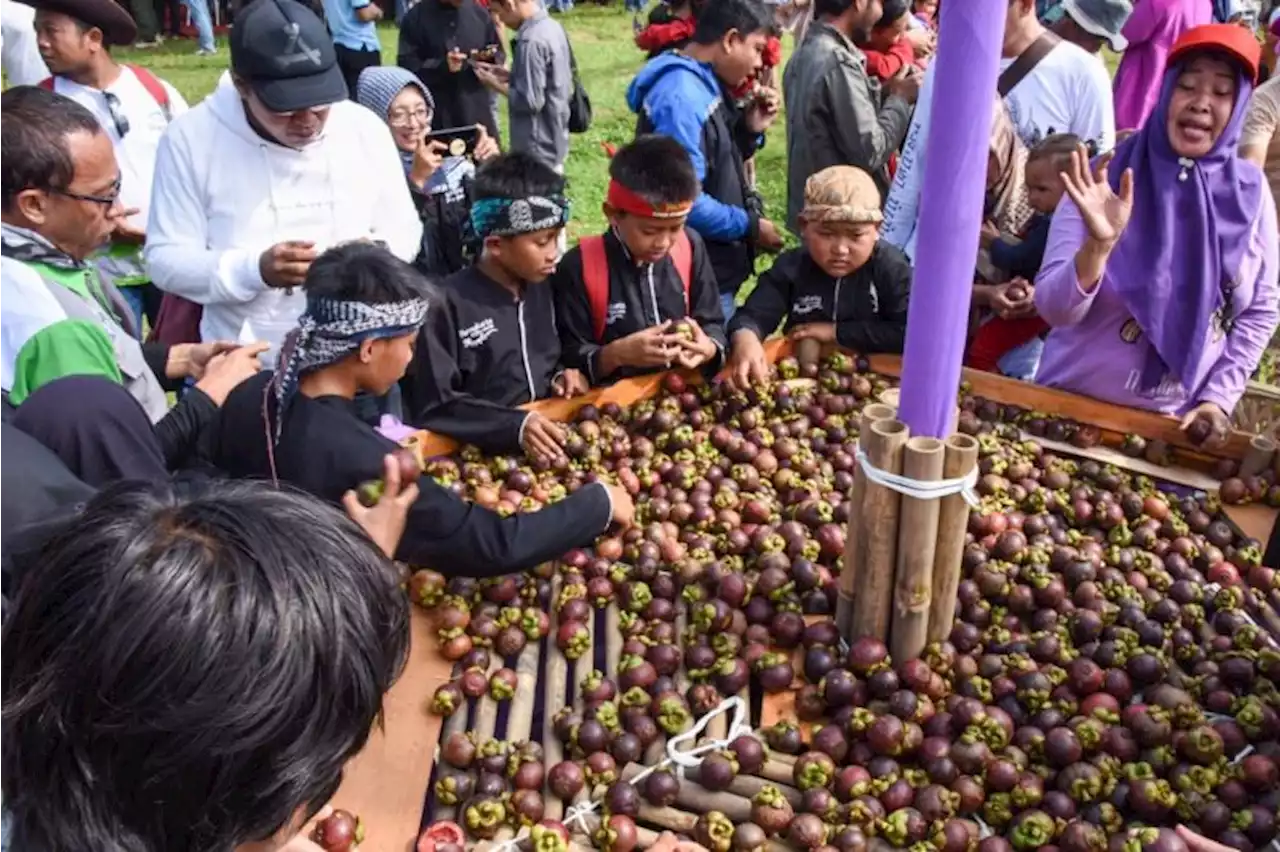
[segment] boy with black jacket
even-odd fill
[[[524,452],[549,462],[563,455],[564,429],[543,416],[516,407],[549,396],[573,396],[588,389],[579,371],[562,369],[560,344],[551,288],[544,280],[555,270],[558,253],[557,242],[569,217],[569,204],[564,195],[564,179],[549,166],[529,154],[512,152],[495,157],[478,169],[472,188],[471,222],[483,250],[475,265],[449,276],[440,285],[444,298],[430,310],[416,357],[404,384],[405,408],[411,423],[495,453]]]
[[[585,238],[562,259],[552,282],[565,366],[582,370],[592,385],[675,366],[716,371],[722,366],[726,343],[716,278],[703,240],[684,226],[698,192],[698,182],[688,155],[677,141],[665,136],[645,135],[618,150],[610,164],[610,182],[604,210],[611,227],[603,236]]]
[[[772,12],[758,0],[719,0],[706,6],[698,16],[691,42],[679,51],[668,51],[649,61],[632,82],[627,93],[628,106],[638,115],[637,134],[658,133],[672,137],[688,152],[701,188],[688,218],[688,225],[704,239],[718,282],[725,316],[732,315],[737,289],[753,274],[756,250],[778,251],[783,243],[775,224],[761,216],[759,198],[749,187],[744,164],[763,143],[763,134],[777,116],[780,99],[773,89],[764,89],[741,111],[734,105],[732,92],[760,72],[773,23]]]
[[[768,365],[761,342],[786,319],[784,330],[794,341],[809,339],[866,353],[903,351],[912,268],[901,250],[879,239],[880,195],[869,174],[853,166],[833,166],[810,177],[805,185],[805,205],[800,218],[804,247],[783,254],[761,278],[744,306],[735,314],[729,328],[731,345],[730,376],[732,383],[743,389],[768,378]]]

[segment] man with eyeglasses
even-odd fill
[[[172,124],[161,142],[154,177],[145,255],[156,284],[165,291],[204,305],[201,332],[202,340],[260,340],[278,346],[305,306],[300,288],[311,262],[329,246],[356,239],[382,241],[402,260],[412,261],[418,252],[422,228],[405,182],[401,161],[387,126],[368,110],[347,99],[348,90],[328,31],[317,16],[296,0],[257,0],[239,11],[230,38],[231,80]]]
[[[143,329],[145,320],[155,324],[162,295],[152,283],[143,263],[142,248],[157,148],[170,120],[188,108],[178,91],[143,67],[119,63],[112,57],[110,46],[132,44],[138,30],[129,14],[113,0],[23,0],[35,8],[35,25],[39,50],[52,75],[39,85],[72,99],[92,112],[112,142],[121,172],[121,200],[126,212],[118,220],[109,244],[96,260],[101,271],[118,287],[130,305],[138,328]]]
[[[121,384],[139,404],[153,423],[165,422],[164,432],[156,430],[162,444],[180,433],[190,439],[208,422],[231,389],[258,369],[258,348],[211,343],[168,346],[140,343],[133,319],[118,290],[87,261],[110,236],[122,220],[121,176],[110,140],[91,112],[72,100],[37,87],[17,87],[0,95],[0,304],[0,385],[6,406],[20,407],[30,396],[52,382],[68,376],[98,376]],[[201,380],[170,413],[165,394],[188,378]]]

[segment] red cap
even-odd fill
[[[1232,23],[1202,25],[1186,31],[1175,43],[1166,62],[1170,67],[1188,54],[1202,52],[1223,52],[1239,62],[1252,83],[1256,84],[1261,55],[1260,45],[1251,31],[1242,26]]]

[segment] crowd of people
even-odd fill
[[[150,69],[118,61],[112,48],[153,40],[140,6],[105,0],[3,0],[6,90],[0,98],[0,376],[4,398],[4,534],[3,809],[16,849],[265,850],[305,848],[293,836],[332,794],[404,661],[408,618],[391,559],[484,578],[524,570],[634,520],[629,493],[594,481],[537,513],[504,515],[428,480],[401,490],[392,451],[416,427],[552,468],[567,463],[564,429],[524,405],[679,366],[746,387],[768,378],[764,341],[775,333],[869,353],[902,351],[912,282],[939,21],[938,0],[672,0],[635,21],[634,48],[648,57],[626,91],[636,135],[611,153],[603,208],[609,228],[567,247],[566,157],[592,113],[565,28],[539,0],[425,0],[394,11],[400,25],[396,65],[382,65],[378,6],[368,0],[254,0],[235,10],[227,69],[212,94],[194,106]],[[1275,188],[1280,182],[1280,77],[1268,78],[1280,29],[1205,0],[1009,0],[987,157],[983,225],[975,250],[969,364],[1124,405],[1168,414],[1222,442],[1233,410],[1280,319]],[[754,182],[756,154],[779,135],[786,151],[786,209],[768,210]],[[387,487],[376,507],[360,506],[352,489],[380,477]],[[1114,85],[1100,52],[1123,53]],[[781,37],[796,41],[784,64]]]

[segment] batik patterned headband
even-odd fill
[[[564,195],[556,194],[549,196],[532,196],[524,198],[484,198],[473,201],[470,213],[472,228],[476,236],[482,240],[490,236],[516,236],[547,229],[564,227],[568,221],[571,206]]]

